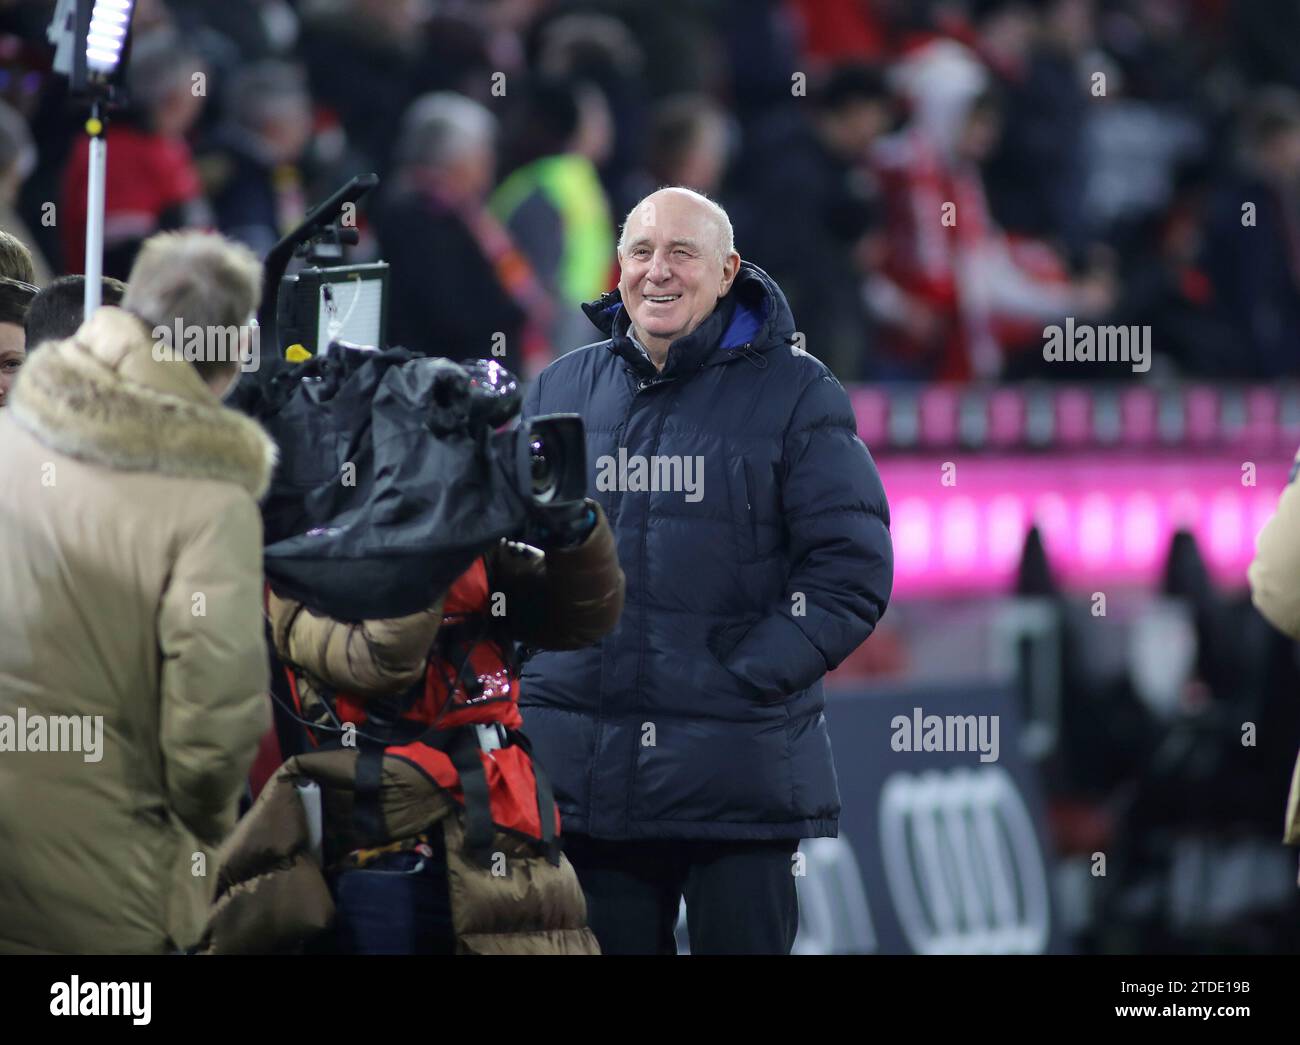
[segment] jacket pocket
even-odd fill
[[[737,692],[742,696],[756,703],[771,703],[764,700],[762,692],[756,687],[732,671],[728,666],[730,656],[743,640],[755,622],[750,619],[739,623],[724,625],[712,632],[706,641],[706,645],[721,669],[726,673],[726,677],[732,681]]]
[[[706,646],[715,659],[724,666],[727,659],[747,632],[752,622],[745,621],[716,625],[710,629],[706,636],[705,642]]]
[[[755,500],[753,481],[748,464],[744,457],[735,457],[728,464],[728,480],[732,519],[738,559],[745,563],[754,562],[758,556],[757,505]]]

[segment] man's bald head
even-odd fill
[[[715,230],[718,257],[725,260],[734,250],[734,231],[728,215],[719,204],[700,193],[686,187],[667,187],[650,194],[637,203],[628,214],[623,225],[617,249],[621,257],[629,241],[629,231],[656,221],[661,208],[665,206],[687,209],[697,209],[702,219],[710,222]]]
[[[663,368],[672,342],[693,332],[729,291],[742,263],[734,249],[731,223],[722,208],[696,191],[671,187],[651,194],[634,207],[623,227],[619,247],[621,300],[631,320],[633,331],[657,368]]]

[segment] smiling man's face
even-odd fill
[[[620,291],[638,339],[645,345],[657,367],[662,368],[671,342],[695,331],[729,289],[739,268],[740,256],[733,251],[725,257],[721,254],[721,232],[716,217],[704,203],[686,192],[670,189],[657,192],[643,200],[632,212],[620,252]]]

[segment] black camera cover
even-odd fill
[[[379,352],[332,352],[279,374],[260,419],[281,449],[281,463],[264,506],[265,570],[274,591],[339,620],[359,620],[407,615],[424,609],[495,540],[524,530],[529,464],[526,445],[517,433],[495,433],[468,401],[475,388],[462,366],[445,359],[419,357],[400,348]]]

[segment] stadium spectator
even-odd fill
[[[28,252],[29,274],[18,275],[5,269],[4,274],[43,286],[53,277],[45,257],[34,246],[35,242],[16,209],[20,189],[35,167],[36,155],[31,133],[22,115],[5,102],[0,101],[0,228],[18,240]]]
[[[234,75],[226,99],[226,118],[199,159],[199,169],[221,233],[246,244],[262,258],[280,238],[302,221],[305,210],[300,162],[313,134],[311,102],[302,70],[289,63],[269,61],[243,67]]]
[[[1082,260],[1090,240],[1086,208],[1080,205],[1086,194],[1091,167],[1086,146],[1090,112],[1089,70],[1084,61],[1094,41],[1089,3],[1078,0],[1054,0],[1041,15],[1025,0],[993,0],[977,4],[975,50],[987,63],[1002,100],[1002,132],[985,168],[993,216],[1009,231],[1061,242],[1071,259]]]
[[[614,134],[610,154],[601,165],[601,173],[615,214],[624,213],[645,191],[628,185],[640,160],[649,102],[645,49],[624,20],[612,15],[585,11],[567,11],[556,5],[541,14],[531,35],[534,41],[531,67],[541,75],[596,85],[608,103]]]
[[[754,161],[744,165],[751,174],[739,233],[753,255],[764,260],[787,295],[804,337],[804,348],[827,364],[842,381],[865,377],[873,337],[862,294],[880,218],[877,188],[865,169],[870,147],[890,126],[893,106],[881,72],[865,65],[838,66],[813,93],[808,106],[792,105],[784,122],[775,123],[765,138],[747,150]]]
[[[65,339],[74,335],[84,320],[85,277],[80,275],[59,277],[44,288],[33,298],[25,319],[26,343],[30,352],[46,341]],[[101,277],[101,305],[118,306],[125,293],[125,284],[110,277]]]
[[[33,256],[31,251],[20,239],[8,232],[0,230],[0,277],[12,279],[33,284],[35,276]]]
[[[880,143],[875,157],[887,210],[887,255],[870,288],[872,306],[890,332],[885,342],[896,375],[954,381],[998,376],[1005,360],[996,332],[997,321],[1016,317],[1044,321],[1070,314],[1091,318],[1110,308],[1114,292],[1108,279],[1099,274],[1074,284],[1039,279],[1018,265],[988,210],[979,164],[988,157],[1000,134],[1000,110],[985,69],[966,46],[942,39],[913,52],[895,68],[897,82],[912,111],[906,128]]]
[[[1238,143],[1236,169],[1226,174],[1213,193],[1208,209],[1204,260],[1222,320],[1242,336],[1221,347],[1225,366],[1237,375],[1259,379],[1275,379],[1294,374],[1300,359],[1300,96],[1287,87],[1264,88],[1250,99]]]
[[[217,38],[216,48],[233,55],[243,64],[285,57],[296,44],[299,32],[299,21],[294,4],[286,0],[183,0],[172,4],[172,11],[178,28],[184,33],[196,36]]]
[[[613,131],[607,157],[596,164],[612,212],[620,213],[661,183],[693,186],[725,200],[743,240],[772,264],[802,321],[806,343],[845,378],[910,378],[974,371],[971,362],[937,363],[977,353],[981,374],[1027,372],[1023,352],[1004,370],[999,362],[1043,322],[1040,304],[1070,285],[1095,307],[1114,297],[1095,259],[1115,255],[1115,270],[1148,286],[1133,314],[1152,315],[1157,298],[1174,304],[1183,372],[1221,372],[1201,365],[1196,333],[1207,310],[1252,349],[1221,361],[1223,374],[1259,377],[1255,344],[1268,333],[1244,328],[1264,316],[1196,288],[1201,276],[1152,256],[1149,232],[1177,226],[1185,243],[1202,236],[1208,198],[1184,191],[1189,163],[1223,188],[1240,175],[1222,161],[1243,85],[1293,80],[1286,43],[1264,27],[1291,24],[1284,4],[1238,13],[1217,2],[1185,6],[1154,0],[1124,12],[1091,0],[893,0],[828,5],[794,0],[712,0],[706,5],[671,2],[648,14],[606,0],[575,6],[538,0],[493,3],[366,0],[143,1],[136,6],[130,83],[136,111],[110,119],[107,273],[122,276],[139,238],[156,228],[209,223],[263,245],[298,208],[296,166],[313,201],[359,170],[379,170],[391,200],[392,127],[376,114],[404,112],[424,92],[453,90],[507,121],[498,143],[504,161],[487,194],[516,170],[534,127],[510,117],[537,77],[591,83],[607,101]],[[910,231],[880,217],[880,169],[866,171],[856,149],[840,155],[816,86],[805,99],[797,81],[866,61],[901,85],[929,47],[968,45],[987,68],[975,123],[995,132],[979,167],[1003,260],[979,266],[990,289],[954,289],[961,280],[907,271]],[[86,145],[37,53],[46,46],[41,30],[8,92],[32,123],[0,117],[0,167],[12,155],[20,182],[38,141],[42,168],[8,209],[0,173],[0,225],[55,259],[58,272],[82,270]],[[195,73],[222,92],[267,60],[304,64],[316,126],[309,155],[277,167],[242,131],[227,138],[239,118],[203,104]],[[831,107],[876,124],[893,119],[892,98],[878,85],[871,96]],[[183,140],[187,126],[204,137],[208,193],[195,182]],[[376,259],[369,210],[363,205],[355,261]],[[65,173],[69,184],[52,227],[43,185]],[[281,124],[284,143],[302,134],[301,95]],[[917,155],[911,186],[944,181]],[[886,186],[896,207],[921,198],[895,183]],[[957,184],[976,172],[972,159],[944,176]],[[1167,268],[1186,288],[1160,288]],[[548,326],[558,348],[573,337]],[[675,94],[685,91],[699,102],[695,112]],[[35,283],[50,279],[36,256]],[[832,236],[817,227],[833,213]]]
[[[590,328],[579,307],[608,289],[614,278],[615,251],[612,218],[596,167],[608,153],[611,141],[608,109],[598,88],[543,78],[527,85],[505,123],[508,175],[490,199],[491,212],[502,222],[552,299],[554,320],[546,335],[560,353],[583,343]]]
[[[645,194],[665,186],[683,186],[710,196],[718,192],[727,164],[729,148],[729,130],[726,112],[707,94],[683,94],[663,99],[653,109],[647,143],[645,165],[649,182]]]
[[[10,278],[0,277],[0,407],[6,406],[14,383],[26,358],[24,322],[29,305],[36,292],[36,288],[30,284]]]
[[[552,304],[524,256],[485,205],[493,181],[496,120],[485,107],[463,96],[441,91],[418,99],[404,116],[398,147],[398,169],[388,196],[378,209],[376,227],[384,258],[391,264],[390,342],[425,354],[458,358],[498,357],[510,370],[532,372],[549,356],[545,333],[552,320]]]
[[[224,407],[218,398],[238,376],[237,361],[157,359],[151,330],[179,322],[201,330],[242,325],[258,302],[261,267],[247,250],[210,234],[189,232],[152,237],[138,253],[122,308],[102,308],[69,340],[46,346],[30,360],[0,421],[0,523],[11,554],[0,558],[0,595],[8,622],[25,640],[0,644],[0,692],[22,704],[29,721],[76,723],[62,733],[64,748],[33,757],[0,759],[0,833],[24,858],[0,861],[0,952],[175,953],[199,942],[211,879],[194,873],[197,854],[215,868],[214,851],[231,828],[259,738],[270,725],[267,657],[262,628],[261,524],[256,502],[267,486],[276,449],[257,423]]]
[[[854,60],[877,59],[884,56],[889,36],[889,22],[879,9],[884,5],[869,3],[828,4],[812,0],[792,0],[789,5],[801,28],[805,55],[814,64],[828,66]]]
[[[307,0],[301,6],[302,24],[301,53],[308,71],[313,99],[340,123],[363,168],[386,175],[395,159],[392,118],[406,110],[419,89],[426,41],[425,31],[429,8],[418,0]]]
[[[185,136],[202,110],[207,93],[197,89],[206,72],[196,54],[169,32],[159,31],[136,38],[126,76],[132,109],[111,118],[107,131],[107,167],[105,197],[103,273],[124,280],[142,241],[159,230],[211,225],[210,212]],[[65,172],[59,224],[67,267],[73,273],[84,271],[89,142],[83,134],[74,146]]]

